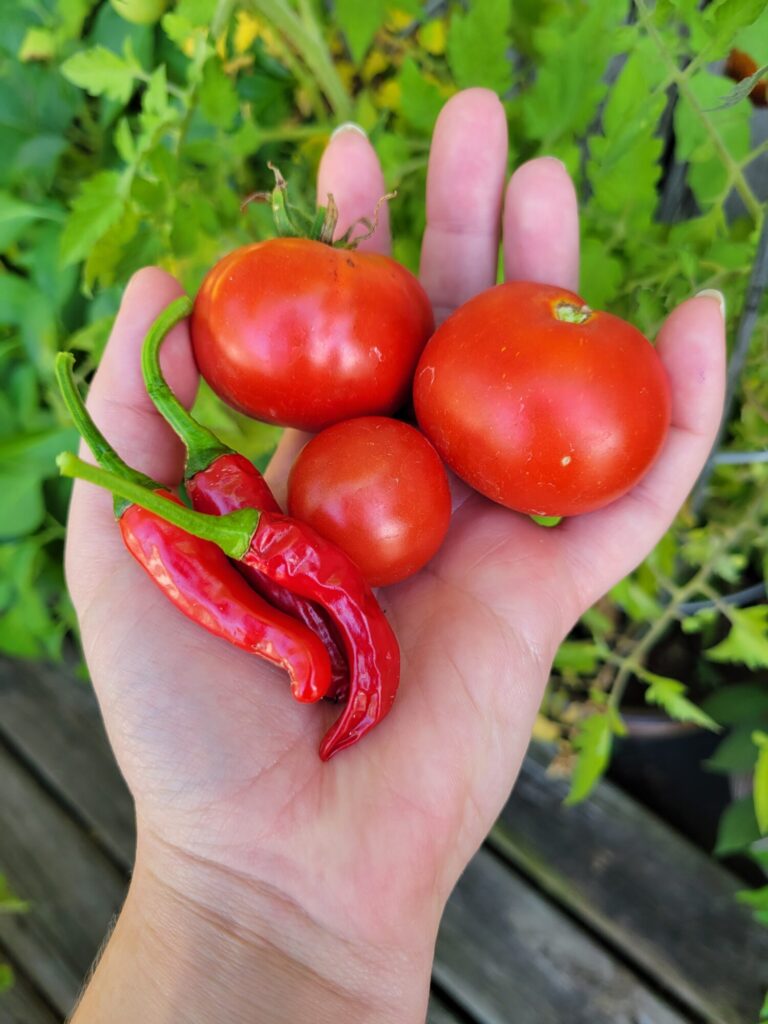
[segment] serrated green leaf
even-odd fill
[[[129,164],[133,163],[136,158],[137,151],[129,123],[127,118],[121,118],[118,123],[113,138],[116,150],[125,163]]]
[[[679,721],[692,723],[713,731],[719,731],[720,727],[712,718],[685,696],[686,686],[677,680],[652,673],[645,669],[638,669],[637,674],[648,685],[644,695],[647,703],[659,706],[672,718]]]
[[[83,269],[83,284],[85,292],[90,295],[94,286],[107,287],[115,281],[116,269],[123,258],[127,248],[136,235],[139,225],[139,215],[132,207],[128,206],[117,221],[102,235],[89,251]]]
[[[334,16],[347,41],[354,62],[359,65],[365,56],[376,33],[383,23],[387,7],[387,0],[367,0],[363,3],[358,0],[334,0]]]
[[[105,47],[101,45],[76,53],[61,65],[61,73],[74,84],[95,96],[104,96],[124,105],[130,99],[138,77],[142,74],[142,69],[129,46],[126,48],[125,57],[121,57]]]
[[[103,170],[84,182],[78,196],[74,201],[61,238],[61,258],[66,265],[85,258],[92,247],[122,215],[125,205],[123,178],[117,171]]]
[[[568,806],[577,803],[586,798],[604,773],[609,763],[613,740],[612,722],[608,714],[597,713],[581,721],[573,743],[578,754],[569,792],[565,802]]]
[[[456,82],[462,88],[481,86],[491,89],[503,96],[512,86],[512,66],[508,52],[511,43],[510,36],[512,7],[509,0],[474,0],[466,12],[455,6],[451,16],[447,44],[447,60]]]
[[[405,120],[413,127],[427,134],[431,133],[438,115],[445,101],[438,84],[422,73],[413,58],[409,56],[404,60],[399,77],[402,93],[400,112]]]
[[[768,74],[768,64],[760,68],[747,78],[739,82],[733,88],[727,95],[723,96],[717,105],[711,108],[707,112],[724,109],[734,105],[746,99],[754,86],[764,77]]]
[[[732,802],[724,811],[719,821],[717,839],[714,851],[715,856],[725,856],[745,851],[755,842],[760,839],[760,832],[755,815],[754,803],[751,795]]]
[[[203,71],[203,76],[199,93],[201,110],[206,119],[212,124],[223,129],[230,127],[239,110],[239,98],[233,82],[223,69],[217,57],[213,57],[206,62]]]
[[[728,636],[718,644],[706,651],[706,656],[712,661],[742,663],[753,669],[768,667],[768,606],[762,605],[743,609],[733,609],[730,613],[732,624]]]

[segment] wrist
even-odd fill
[[[155,840],[141,839],[129,894],[113,935],[73,1022],[79,1024],[104,1019],[121,1022],[115,1007],[125,1007],[125,1020],[194,1022],[198,1024],[223,1020],[253,1024],[286,1024],[309,1019],[315,1024],[361,1024],[421,1024],[425,1019],[435,935],[433,929],[412,929],[401,944],[380,946],[351,942],[311,917],[289,897],[264,884],[172,850]]]

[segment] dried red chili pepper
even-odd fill
[[[330,665],[327,653],[317,636],[293,618],[275,609],[255,593],[214,543],[195,537],[163,518],[127,501],[115,499],[115,514],[126,547],[173,604],[188,617],[233,645],[274,663],[288,673],[294,698],[303,702],[317,701],[326,693],[330,682]],[[63,398],[75,424],[99,463],[110,468],[138,486],[148,488],[165,504],[183,508],[181,501],[165,487],[128,467],[111,447],[91,419],[82,401],[72,376],[73,356],[67,353],[59,353],[55,365],[56,375]]]
[[[243,456],[226,446],[209,430],[195,420],[174,395],[163,376],[159,360],[160,347],[171,328],[191,313],[192,303],[187,297],[181,297],[169,305],[154,322],[146,336],[142,350],[142,370],[147,391],[154,404],[182,440],[187,450],[185,485],[193,508],[204,513],[219,515],[244,508],[263,509],[268,512],[281,513],[280,507],[260,472]],[[346,699],[349,687],[349,671],[337,631],[327,615],[312,603],[282,588],[253,567],[241,564],[240,569],[253,588],[283,612],[300,620],[320,638],[329,654],[331,666],[331,683],[326,697],[335,700]]]
[[[171,522],[194,536],[214,542],[230,557],[253,567],[292,592],[321,604],[331,614],[343,638],[350,667],[350,696],[343,712],[325,736],[319,749],[323,761],[358,741],[390,712],[399,682],[400,651],[393,632],[367,583],[349,558],[303,523],[269,512],[244,509],[216,517],[173,505],[139,484],[84,462],[71,453],[64,453],[56,459],[62,474],[95,483]]]

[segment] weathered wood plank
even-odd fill
[[[588,802],[568,808],[561,804],[568,784],[545,775],[546,754],[532,747],[514,791],[489,841],[493,846],[571,912],[586,922],[627,958],[704,1019],[719,1024],[748,1024],[757,1019],[761,998],[768,985],[768,930],[758,925],[744,907],[734,902],[737,881],[714,861],[612,785],[601,784]]]
[[[426,1024],[462,1024],[461,1021],[433,992],[430,997]]]
[[[0,736],[34,766],[47,783],[71,805],[113,857],[127,869],[132,864],[134,845],[134,822],[132,801],[114,760],[90,684],[78,679],[66,668],[12,661],[3,657],[0,661]]]
[[[63,1016],[69,1011],[114,915],[122,903],[127,880],[72,819],[7,750],[0,745],[0,778],[2,782],[2,801],[0,805],[0,867],[15,892],[32,904],[26,914],[0,916],[0,942],[7,948],[13,961],[21,965],[32,983]]]
[[[484,1024],[636,1024],[683,1024],[684,1019],[644,986],[629,970],[616,961],[565,915],[528,886],[492,854],[482,849],[470,863],[449,901],[438,938],[434,977],[458,1004],[466,1007]]]
[[[13,987],[7,992],[0,995],[0,1023],[5,1024],[61,1024],[61,1016],[53,1012],[35,990],[24,975],[17,972]],[[7,957],[5,952],[0,945],[0,962],[4,961]]]

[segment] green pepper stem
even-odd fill
[[[70,452],[63,452],[55,460],[62,476],[84,480],[102,487],[113,494],[154,514],[194,536],[211,541],[221,548],[228,557],[239,560],[246,554],[259,523],[260,513],[252,509],[243,509],[220,516],[203,514],[169,501],[154,491],[116,474],[85,462]]]
[[[160,347],[171,329],[191,313],[192,303],[188,297],[182,296],[170,304],[156,319],[146,335],[141,354],[142,373],[147,391],[154,405],[184,443],[187,449],[186,476],[188,478],[205,469],[220,456],[230,454],[232,450],[222,443],[209,429],[198,423],[184,407],[170,388],[162,375],[159,358]]]
[[[135,470],[126,464],[109,444],[90,416],[79,392],[73,375],[74,356],[67,352],[59,352],[56,357],[54,367],[56,379],[65,405],[76,427],[100,465],[140,486],[154,488],[161,486],[147,476]],[[118,518],[124,510],[124,504],[115,501],[115,513]]]

